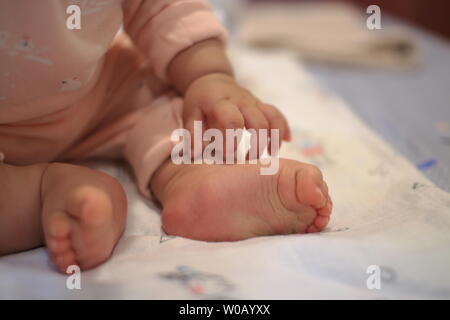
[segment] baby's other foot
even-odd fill
[[[126,197],[121,186],[115,179],[101,172],[83,167],[65,164],[51,164],[44,173],[42,187],[42,220],[45,240],[51,260],[59,271],[65,273],[69,265],[78,265],[82,270],[91,269],[109,258],[118,240],[124,231],[127,203]]]
[[[328,192],[328,188],[319,169],[313,166],[296,161],[281,159],[279,172],[274,175],[260,175],[260,165],[186,165],[177,167],[170,163],[165,164],[152,183],[152,189],[163,205],[163,228],[170,234],[201,240],[214,241],[230,241],[265,235],[318,232],[328,224],[332,209],[332,202]]]

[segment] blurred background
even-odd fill
[[[335,1],[348,2],[362,8],[366,8],[370,5],[377,5],[388,13],[434,32],[449,39],[450,39],[450,1],[446,0],[433,0],[429,1],[423,0],[330,0]],[[249,2],[257,3],[264,2],[280,2],[280,0],[249,0]],[[284,1],[297,2],[299,0],[286,0]],[[323,1],[327,1],[325,0],[317,0],[314,2]]]
[[[408,159],[437,185],[446,191],[450,191],[450,1],[440,0],[386,0],[382,1],[368,0],[210,0],[216,12],[230,31],[232,43],[251,47],[261,51],[270,48],[282,48],[296,53],[301,64],[306,68],[323,88],[345,100],[350,108],[387,142]],[[365,12],[371,4],[380,7],[381,29],[370,30],[366,23],[371,13]]]

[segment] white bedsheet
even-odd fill
[[[232,54],[241,81],[264,99],[277,105],[286,113],[294,131],[295,141],[283,147],[283,153],[289,157],[317,164],[323,171],[335,203],[334,213],[329,227],[320,234],[263,237],[232,243],[209,243],[165,236],[161,231],[159,211],[154,205],[140,197],[126,170],[116,164],[90,164],[118,178],[126,190],[129,200],[129,215],[126,231],[110,260],[98,268],[81,274],[81,290],[69,290],[66,286],[67,277],[56,272],[50,265],[44,248],[0,258],[0,298],[37,298],[90,299],[95,298],[204,299],[219,298],[252,299],[352,298],[363,299],[424,298],[450,298],[450,195],[438,189],[409,163],[383,142],[353,115],[339,99],[322,91],[302,68],[295,58],[284,52],[261,53],[235,48]],[[366,283],[369,276],[366,272],[370,265],[379,266],[381,271],[381,289],[368,290]]]

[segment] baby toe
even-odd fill
[[[322,230],[328,225],[330,217],[328,216],[330,215],[317,215],[313,222],[307,229],[307,233],[313,233],[318,232]]]
[[[319,230],[321,230],[326,227],[329,221],[329,217],[327,216],[319,216],[315,219],[314,224]]]
[[[70,238],[62,239],[55,238],[51,238],[46,241],[47,248],[54,254],[60,254],[71,249],[71,243],[69,239]]]
[[[323,208],[327,203],[327,188],[325,188],[320,170],[312,166],[308,166],[299,171],[297,175],[297,190],[296,190],[299,201],[306,205],[311,206],[315,208]]]
[[[70,223],[64,213],[56,213],[52,215],[48,218],[47,228],[44,227],[47,231],[49,237],[51,237],[59,239],[68,237],[70,232]]]
[[[68,267],[72,265],[76,265],[75,253],[71,250],[70,250],[60,254],[56,255],[52,257],[53,262],[59,271],[63,273],[66,273]]]
[[[309,226],[306,231],[308,233],[316,233],[320,231],[315,225],[316,224],[313,224]]]
[[[331,196],[327,196],[327,204],[322,208],[318,209],[317,213],[321,216],[330,216],[332,212],[333,207],[333,203],[330,197]]]

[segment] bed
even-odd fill
[[[285,51],[258,51],[234,46],[231,53],[240,81],[262,98],[280,107],[287,116],[293,129],[293,141],[282,148],[283,156],[315,164],[321,168],[329,185],[335,206],[330,224],[323,232],[316,234],[261,237],[237,242],[210,243],[169,236],[162,231],[159,208],[139,195],[127,169],[122,163],[91,162],[86,164],[116,177],[125,188],[129,201],[127,227],[110,260],[95,269],[81,273],[80,290],[67,285],[71,275],[58,274],[50,263],[44,247],[0,258],[0,298],[56,299],[343,299],[450,298],[450,195],[439,188],[411,163],[388,145],[353,113],[345,102],[319,85],[296,57]]]

